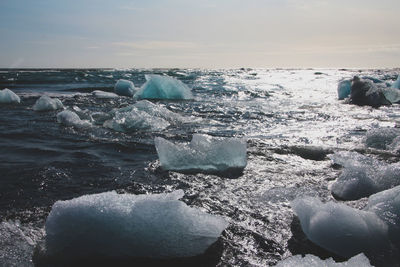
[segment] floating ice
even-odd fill
[[[67,110],[65,110],[57,114],[57,121],[62,124],[69,126],[82,127],[87,127],[91,126],[90,122],[85,120],[81,120],[79,116],[75,113],[71,111]]]
[[[43,95],[36,101],[33,107],[33,110],[38,111],[49,111],[54,110],[61,109],[64,107],[62,103],[59,99],[55,98],[53,99],[48,96],[44,95]]]
[[[371,255],[381,254],[389,251],[390,243],[388,240],[388,225],[378,217],[374,212],[357,210],[342,204],[330,202],[324,204],[318,199],[309,197],[293,200],[292,206],[300,221],[303,232],[306,234],[307,238],[316,244],[338,255],[345,257],[350,257],[358,254],[362,252]]]
[[[341,100],[345,99],[346,98],[350,95],[351,91],[351,80],[343,80],[339,82],[337,90],[338,92],[338,99]]]
[[[344,168],[340,176],[332,186],[331,189],[333,195],[338,198],[348,200],[353,200],[369,196],[372,194],[400,185],[400,163],[387,164],[371,158],[362,155],[355,152],[339,152],[330,156],[334,163],[344,166]]]
[[[366,133],[366,136],[364,141],[367,147],[369,147],[379,149],[388,149],[391,145],[395,139],[395,138],[400,136],[400,129],[396,128],[384,127],[386,128],[378,128],[370,130]]]
[[[400,74],[397,79],[391,86],[391,88],[400,89]]]
[[[295,267],[293,266],[300,267],[355,267],[353,266],[362,267],[372,267],[368,259],[364,254],[360,254],[351,258],[345,262],[336,262],[331,258],[325,260],[321,260],[321,259],[311,254],[307,254],[304,258],[300,255],[296,255],[288,258],[278,263],[275,267]]]
[[[20,97],[17,95],[12,91],[6,88],[7,89],[0,90],[0,104],[7,104],[16,103],[20,103]]]
[[[92,95],[96,97],[97,98],[101,98],[105,99],[112,98],[117,98],[118,96],[117,94],[109,92],[107,92],[99,90],[96,90],[92,92]]]
[[[222,172],[232,170],[240,170],[244,169],[247,163],[246,154],[246,142],[244,139],[234,138],[219,138],[206,135],[194,134],[191,142],[182,144],[174,144],[162,138],[158,137],[155,138],[155,144],[156,148],[162,168],[167,170],[184,171]]]
[[[168,76],[154,75],[146,75],[145,77],[147,81],[134,96],[140,99],[192,99],[193,96],[189,87],[180,81],[174,78]]]
[[[189,207],[183,202],[178,200],[184,195],[182,189],[172,193],[166,194],[141,195],[121,194],[110,192],[92,195],[87,195],[67,201],[58,201],[54,204],[45,224],[46,238],[46,252],[48,256],[72,259],[95,257],[114,258],[130,258],[139,257],[163,259],[194,256],[204,253],[206,249],[218,239],[222,231],[227,227],[227,223],[223,218],[205,213],[197,209]]]
[[[105,121],[109,120],[113,118],[113,115],[109,114],[110,113],[100,112],[95,112],[91,114],[93,121],[96,125],[103,125]]]
[[[122,79],[120,79],[120,81],[119,79],[115,85],[114,90],[114,92],[118,95],[131,97],[133,96],[135,92],[135,88],[134,84],[130,81]]]
[[[368,105],[374,107],[379,107],[383,105],[390,105],[391,103],[386,99],[382,88],[378,86],[369,80],[363,80],[356,76],[355,76],[352,81],[350,99],[352,104],[361,105]]]
[[[93,119],[91,115],[91,112],[87,109],[83,110],[77,106],[73,106],[72,108],[74,112],[78,115],[81,120],[85,120],[91,122],[93,121]]]

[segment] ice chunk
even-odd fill
[[[155,104],[147,100],[143,100],[136,102],[133,106],[133,107],[145,112],[152,116],[159,117],[164,119],[172,123],[186,122],[185,121],[185,119],[181,116],[180,115],[173,112],[162,106],[158,105]]]
[[[400,74],[397,79],[391,86],[391,88],[400,89]]]
[[[182,144],[174,144],[162,138],[158,137],[155,138],[155,144],[156,148],[162,168],[167,170],[184,171],[222,172],[232,170],[243,170],[247,164],[246,151],[246,142],[244,139],[234,138],[219,138],[206,135],[194,134],[191,142]]]
[[[353,79],[351,87],[351,92],[350,97],[351,103],[358,105],[368,105],[374,107],[379,107],[383,105],[390,105],[391,103],[386,99],[382,88],[378,86],[369,80],[363,80],[356,76]]]
[[[38,111],[49,111],[54,110],[61,109],[64,107],[61,101],[57,98],[55,98],[53,99],[46,95],[43,95],[36,101],[33,107],[33,110]]]
[[[400,136],[400,129],[394,128],[386,127],[384,128],[378,128],[370,130],[366,133],[366,135],[365,142],[366,146],[378,149],[387,149],[391,144],[394,140],[396,137]]]
[[[338,92],[338,99],[341,100],[346,98],[350,95],[351,89],[351,80],[343,80],[339,82],[337,90]]]
[[[330,156],[334,163],[344,166],[344,169],[339,177],[331,187],[332,194],[337,198],[348,200],[353,200],[369,196],[372,194],[400,185],[400,163],[387,164],[379,161],[359,154],[355,152],[338,152],[331,156]]]
[[[345,257],[350,257],[363,252],[369,255],[382,254],[390,250],[390,242],[388,242],[388,226],[374,212],[357,210],[342,204],[330,202],[324,204],[319,200],[315,198],[303,198],[292,201],[292,207],[300,220],[301,226],[303,231],[310,240],[316,244],[338,255]]]
[[[92,92],[92,95],[96,97],[97,98],[107,99],[110,98],[117,98],[118,96],[117,94],[109,92],[107,92],[99,90],[96,90]]]
[[[331,258],[325,260],[321,260],[321,259],[308,253],[305,257],[298,255],[290,257],[278,263],[275,267],[356,267],[354,266],[361,267],[372,267],[368,259],[364,254],[360,254],[351,258],[347,261],[343,262],[336,262]]]
[[[87,195],[67,201],[58,201],[54,204],[45,224],[46,238],[46,252],[49,256],[72,259],[76,258],[101,257],[119,259],[139,257],[164,259],[182,257],[188,257],[204,253],[206,249],[218,239],[222,231],[227,227],[227,223],[223,218],[205,213],[197,209],[189,207],[184,202],[177,200],[183,196],[183,191],[179,190],[169,194],[135,195],[110,192],[92,195]]]
[[[383,93],[386,99],[392,103],[396,103],[400,102],[400,90],[396,88],[385,88],[383,91]]]
[[[105,121],[112,119],[113,116],[111,114],[103,112],[95,112],[91,114],[91,115],[95,124],[98,125],[103,125]]]
[[[87,109],[83,110],[77,106],[73,106],[72,108],[74,112],[78,115],[81,120],[85,120],[91,122],[93,121],[93,119],[91,115],[91,112]]]
[[[83,120],[81,120],[79,116],[75,113],[71,111],[67,110],[65,110],[57,114],[57,121],[62,124],[69,126],[82,127],[87,127],[91,126],[90,122]]]
[[[180,81],[174,78],[168,76],[154,75],[146,75],[145,77],[147,81],[134,96],[140,99],[192,99],[193,96],[189,87]]]
[[[118,95],[131,97],[133,96],[135,92],[135,88],[134,84],[130,81],[122,79],[120,79],[120,81],[119,79],[115,85],[114,90],[114,92]]]
[[[12,91],[6,88],[7,89],[0,90],[0,104],[7,104],[16,103],[20,103],[20,97],[17,95]]]

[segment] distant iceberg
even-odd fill
[[[54,110],[61,109],[64,107],[61,101],[57,98],[50,98],[49,96],[45,95],[43,95],[36,101],[33,107],[33,110],[38,111],[49,111]]]
[[[319,200],[315,198],[299,198],[292,202],[292,206],[300,221],[302,229],[309,239],[316,244],[338,255],[345,257],[350,257],[358,254],[362,252],[377,258],[387,263],[394,257],[398,257],[398,251],[400,243],[400,185],[389,190],[380,192],[369,197],[368,204],[364,210],[358,210],[342,204],[330,202],[324,204]]]
[[[292,256],[286,259],[279,262],[274,266],[279,267],[356,267],[354,266],[361,267],[372,267],[368,259],[364,254],[360,254],[351,258],[347,261],[343,262],[336,262],[331,258],[323,260],[316,256],[308,254],[303,257],[302,255],[298,255]]]
[[[337,198],[348,200],[353,200],[369,196],[372,194],[400,185],[400,163],[387,164],[383,162],[367,157],[355,152],[339,152],[330,156],[333,162],[344,167],[343,171],[337,180],[332,185],[331,190],[333,195]]]
[[[90,122],[85,120],[81,120],[79,116],[76,113],[69,110],[65,110],[57,114],[57,122],[63,124],[67,126],[72,126],[80,128],[83,127],[90,127],[91,125],[91,123]]]
[[[117,95],[124,96],[132,97],[135,93],[136,90],[134,85],[133,82],[127,80],[121,79],[117,81],[114,87],[114,91]]]
[[[96,97],[97,98],[107,99],[110,98],[116,98],[119,96],[116,94],[111,92],[107,92],[99,90],[96,90],[92,92],[92,95]]]
[[[182,82],[174,78],[168,76],[154,75],[146,75],[145,77],[147,81],[140,89],[135,95],[136,98],[141,99],[177,99],[175,100],[184,99],[193,99],[193,96],[189,87]]]
[[[343,80],[338,83],[338,89],[337,87],[338,95],[338,99],[341,100],[342,100],[350,96],[351,90],[351,80],[345,79],[347,80]]]
[[[20,103],[20,97],[17,95],[12,91],[6,88],[7,89],[0,90],[0,104],[5,104]]]
[[[174,192],[166,194],[135,195],[129,194],[119,194],[111,192],[82,196],[68,201],[57,201],[53,206],[45,224],[46,237],[45,235],[46,256],[69,260],[91,258],[121,259],[140,258],[147,258],[168,259],[182,257],[190,257],[204,253],[208,247],[216,241],[228,224],[223,218],[205,213],[198,209],[189,207],[184,202],[177,200],[184,196],[182,189]]]
[[[233,170],[243,170],[246,166],[247,162],[246,151],[247,147],[245,139],[233,138],[223,138],[213,137],[206,135],[198,134],[194,134],[192,140],[189,144],[185,143],[181,144],[174,144],[160,137],[155,137],[155,144],[161,166],[164,170],[211,172],[223,172]]]

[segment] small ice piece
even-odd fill
[[[91,115],[95,124],[98,125],[103,125],[105,121],[112,119],[113,116],[111,114],[103,112],[95,112],[91,114]]]
[[[351,92],[351,80],[343,80],[339,82],[337,90],[338,92],[338,99],[341,100],[345,99],[345,98],[349,97],[349,96]]]
[[[49,111],[54,110],[61,109],[64,107],[61,101],[57,98],[53,98],[53,99],[46,95],[43,95],[36,101],[33,107],[33,110],[38,111]]]
[[[178,114],[175,113],[160,105],[157,105],[147,100],[141,100],[132,105],[133,107],[145,112],[152,116],[159,117],[164,119],[172,123],[176,123],[183,122],[186,120],[183,117]]]
[[[96,90],[92,92],[92,95],[96,97],[97,98],[107,99],[112,98],[117,98],[118,96],[117,94],[109,92],[107,92],[99,90]]]
[[[334,163],[344,166],[344,168],[340,176],[332,185],[331,190],[333,195],[337,198],[347,200],[354,200],[369,196],[372,194],[400,185],[400,163],[396,163],[388,164],[362,155],[355,152],[339,152],[330,156]]]
[[[83,120],[81,120],[79,116],[75,113],[71,111],[67,110],[65,110],[57,114],[57,122],[63,124],[67,126],[72,126],[80,128],[83,127],[89,127],[91,126],[90,122]]]
[[[195,208],[191,208],[179,200],[184,194],[182,189],[168,194],[135,195],[129,194],[118,194],[114,191],[91,195],[85,195],[68,201],[57,201],[53,206],[45,224],[46,235],[45,239],[47,256],[63,259],[81,259],[97,257],[112,258],[112,259],[147,258],[168,259],[182,257],[190,257],[204,253],[208,247],[216,241],[228,224],[223,218],[205,213]]]
[[[235,138],[223,138],[213,137],[206,135],[198,134],[194,134],[191,142],[182,144],[174,144],[160,137],[155,137],[155,144],[161,166],[164,170],[187,171],[222,172],[233,170],[243,170],[246,166],[247,162],[246,153],[247,145],[245,139]]]
[[[0,104],[5,104],[20,103],[20,97],[14,93],[14,92],[9,89],[5,88],[6,89],[0,90]]]
[[[383,94],[384,94],[386,99],[392,103],[399,103],[400,101],[400,90],[396,88],[392,88],[388,87],[390,88],[386,88],[383,90]]]
[[[400,89],[400,74],[397,79],[391,86],[391,88]]]
[[[145,77],[147,81],[140,89],[135,95],[138,99],[193,99],[193,96],[189,87],[182,82],[174,78],[168,76],[154,75],[146,75]]]
[[[370,130],[366,133],[366,136],[364,141],[367,147],[369,147],[379,149],[386,149],[389,147],[396,137],[400,136],[400,129],[396,128],[389,127],[386,127],[382,128],[378,128]]]
[[[89,110],[85,109],[86,110],[83,110],[77,106],[73,106],[72,108],[77,115],[78,115],[81,120],[85,120],[91,122],[93,121],[93,119],[91,115]]]
[[[279,262],[276,267],[330,267],[355,267],[353,266],[362,267],[372,267],[368,259],[365,255],[361,253],[351,258],[347,261],[343,262],[336,262],[331,258],[323,260],[316,256],[308,254],[303,257],[300,255],[296,255]]]
[[[132,97],[136,91],[133,82],[127,80],[121,79],[120,80],[119,79],[115,85],[114,90],[114,91],[117,95],[124,96]]]
[[[374,212],[358,210],[339,203],[329,202],[324,204],[319,199],[307,197],[294,200],[292,206],[299,219],[303,231],[309,240],[318,245],[338,255],[345,257],[351,257],[363,252],[369,255],[383,254],[390,250],[390,242],[388,242],[388,225],[378,217]]]

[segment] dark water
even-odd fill
[[[136,194],[166,192],[182,188],[185,193],[184,201],[189,205],[226,218],[230,225],[221,238],[221,252],[215,264],[239,266],[260,266],[271,265],[292,254],[311,253],[324,257],[332,255],[313,245],[304,237],[289,203],[298,195],[313,195],[325,201],[333,199],[328,188],[339,172],[325,156],[333,151],[354,150],[369,153],[362,141],[366,131],[376,127],[394,126],[400,122],[399,105],[377,109],[349,105],[337,100],[336,86],[339,79],[356,75],[369,75],[390,82],[397,78],[395,70],[270,70],[260,69],[218,70],[164,69],[155,70],[73,69],[67,70],[0,70],[0,89],[9,88],[22,97],[20,105],[0,105],[0,266],[31,266],[34,247],[43,237],[45,219],[54,202],[83,195],[114,190]],[[98,126],[82,129],[60,125],[56,119],[57,111],[36,112],[31,108],[39,96],[45,93],[59,98],[67,109],[76,106],[84,110],[105,112],[134,103],[133,99],[122,97],[115,99],[98,99],[89,94],[95,90],[113,91],[113,86],[118,79],[128,79],[140,87],[145,81],[144,74],[166,74],[181,80],[192,89],[195,99],[191,101],[161,101],[153,102],[190,119],[159,132],[145,131],[122,133]],[[206,174],[185,174],[161,171],[153,140],[156,135],[175,141],[189,141],[194,133],[204,133],[215,136],[230,137],[245,137],[247,141],[248,164],[241,176],[232,178]],[[374,156],[398,162],[396,154],[374,152]],[[353,207],[363,207],[365,200],[346,202]]]

